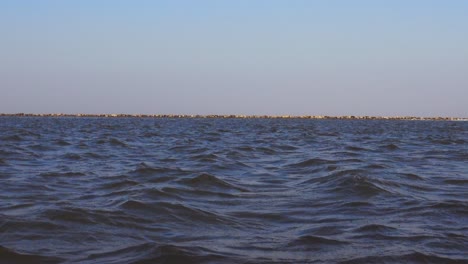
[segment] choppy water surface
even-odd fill
[[[468,122],[392,121],[229,119],[199,119],[25,118],[2,117],[0,121],[0,263],[317,263],[394,263],[466,263],[468,259]]]

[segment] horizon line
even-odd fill
[[[234,114],[126,114],[122,113],[118,114],[112,113],[88,114],[84,113],[76,113],[72,114],[68,113],[0,113],[0,116],[21,117],[86,117],[109,118],[207,118],[230,119],[333,119],[366,120],[425,120],[458,121],[468,121],[468,117],[433,116],[432,117],[412,116],[385,116],[363,115],[256,115]]]

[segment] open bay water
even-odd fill
[[[0,117],[0,263],[468,263],[468,122],[424,121],[260,119],[201,119]]]

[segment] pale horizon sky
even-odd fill
[[[339,0],[310,1],[306,0],[209,0],[113,1],[5,0],[0,2],[0,113],[82,113],[213,114],[369,115],[384,116],[447,116],[468,117],[468,1],[458,0],[445,1],[425,0],[402,1],[362,0],[351,1]]]

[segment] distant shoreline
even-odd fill
[[[10,114],[4,113],[0,113],[0,117],[75,117],[84,117],[107,118],[196,118],[219,119],[329,119],[352,120],[415,120],[438,121],[468,121],[468,117],[463,118],[459,117],[428,117],[406,116],[353,116],[355,115],[341,116],[315,115],[219,115],[215,114],[209,115],[198,115],[176,114],[73,114],[53,113],[45,114],[23,113],[16,113]]]

